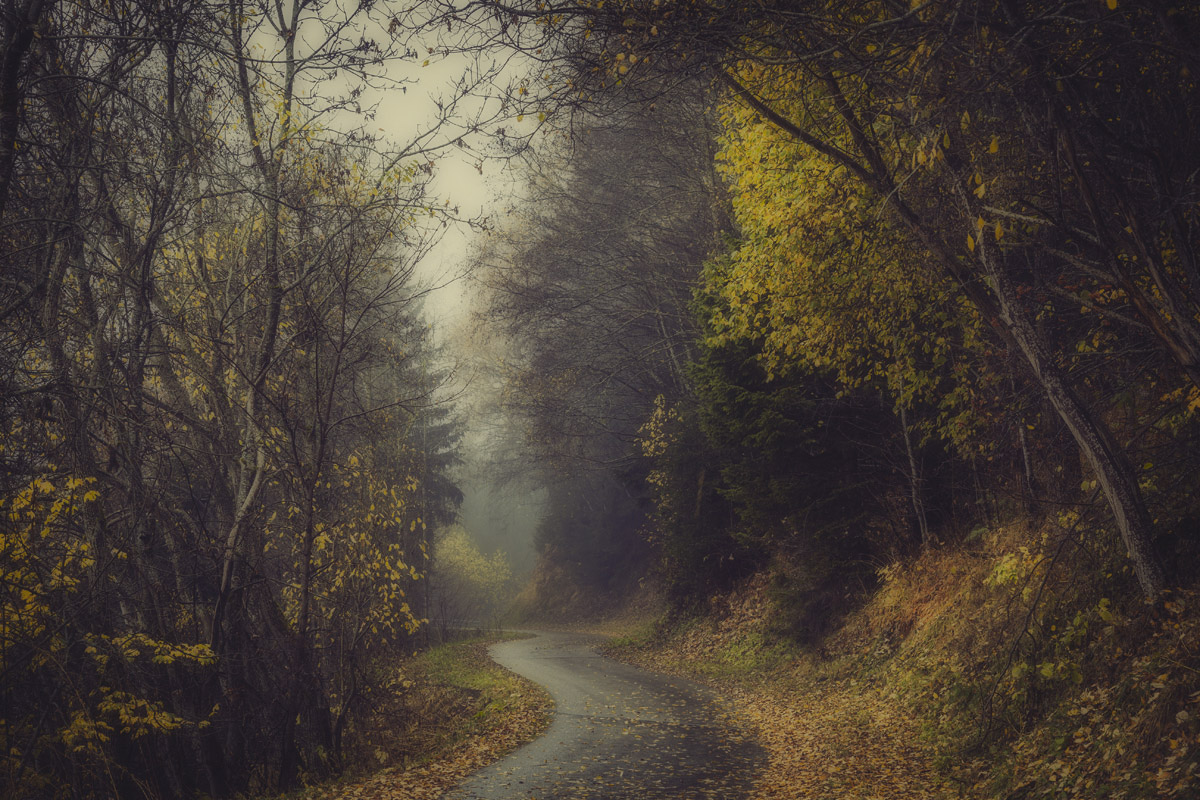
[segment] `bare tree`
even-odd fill
[[[551,490],[551,503],[580,504],[580,486],[591,482],[595,501],[608,509],[589,524],[549,533],[542,551],[554,551],[550,539],[577,537],[581,541],[555,550],[565,559],[569,552],[641,553],[638,472],[644,469],[635,440],[657,397],[678,398],[689,392],[686,369],[697,333],[689,305],[703,259],[717,247],[726,212],[713,161],[713,121],[703,89],[695,84],[643,114],[618,106],[562,118],[540,151],[524,153],[527,197],[516,204],[482,249],[474,275],[484,288],[486,322],[504,331],[513,348],[505,370],[504,408],[528,431],[524,448],[540,481],[563,487]],[[627,566],[624,558],[604,558],[604,564]],[[594,559],[589,566],[602,573],[606,567]],[[571,513],[565,508],[553,513],[564,519]]]
[[[410,55],[404,26],[366,5],[349,8],[130,0],[112,3],[26,3],[4,9],[5,61],[0,71],[3,198],[0,208],[0,412],[4,442],[0,455],[0,563],[19,588],[1,601],[5,786],[22,796],[68,782],[84,794],[179,796],[200,791],[216,796],[293,784],[301,764],[313,772],[329,769],[367,661],[410,635],[417,619],[405,599],[419,578],[420,485],[431,468],[410,440],[435,397],[413,267],[438,233],[424,192],[434,155],[476,124],[451,103],[411,140],[398,146],[367,135],[346,114],[366,86],[397,85],[387,63]],[[336,75],[346,93],[323,102],[313,86]]]

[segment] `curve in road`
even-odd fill
[[[443,797],[447,800],[613,800],[624,798],[650,800],[746,797],[764,757],[758,745],[731,720],[729,708],[713,690],[685,680],[642,670],[601,656],[595,651],[602,638],[570,633],[537,633],[534,638],[504,642],[491,647],[492,658],[503,666],[546,687],[557,705],[552,725],[544,735],[483,770]]]

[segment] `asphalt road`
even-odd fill
[[[534,638],[503,642],[490,648],[493,659],[503,666],[544,686],[554,698],[557,710],[546,734],[481,771],[442,798],[446,800],[590,800],[704,798],[728,800],[746,796],[763,757],[760,748],[728,720],[729,709],[713,691],[692,682],[635,668],[604,657],[595,652],[601,638],[569,633],[538,633]]]

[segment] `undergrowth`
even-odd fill
[[[617,653],[741,692],[771,751],[772,765],[758,796],[785,797],[789,780],[798,799],[835,791],[838,797],[1115,798],[1200,798],[1200,594],[1193,588],[1177,590],[1157,609],[1141,602],[1120,553],[1096,543],[1109,538],[1087,530],[1086,521],[1066,515],[1032,528],[1016,525],[982,533],[964,545],[939,549],[880,571],[877,590],[823,639],[803,645],[780,638],[779,606],[771,601],[771,575],[760,574],[730,594],[713,598],[705,612],[618,643]],[[806,762],[850,758],[868,767],[880,753],[922,762],[907,768],[879,765],[871,782],[814,773]]]
[[[553,703],[544,690],[496,665],[487,655],[487,646],[499,637],[493,636],[443,644],[406,659],[379,667],[388,673],[378,683],[383,689],[367,699],[372,710],[352,733],[353,746],[347,749],[347,765],[340,780],[311,788],[300,795],[305,800],[337,800],[353,798],[424,800],[437,797],[464,776],[540,733],[548,724]]]

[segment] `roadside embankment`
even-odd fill
[[[1136,600],[1116,601],[1123,576],[1101,571],[1090,582],[1056,569],[1055,555],[1071,544],[1053,527],[1030,531],[1014,528],[990,532],[968,545],[934,550],[909,563],[884,569],[874,593],[822,640],[802,647],[783,636],[767,573],[755,576],[730,593],[713,597],[700,613],[632,627],[608,649],[613,656],[704,681],[731,696],[770,754],[753,796],[765,800],[929,800],[933,798],[1179,798],[1200,796],[1200,595],[1177,591],[1156,611]]]
[[[553,702],[543,689],[493,663],[486,650],[494,638],[464,641],[438,646],[398,665],[392,683],[394,691],[375,708],[364,730],[357,732],[360,745],[353,756],[354,763],[338,783],[314,787],[299,795],[306,800],[432,800],[476,770],[493,762],[545,730],[552,714]]]

